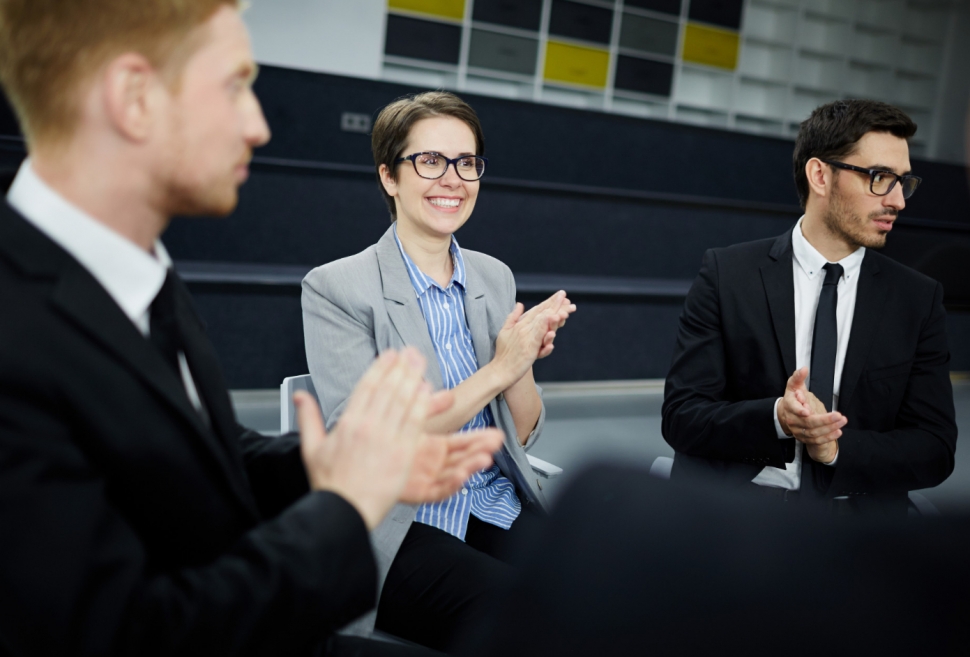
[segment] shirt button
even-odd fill
[[[449,303],[445,302],[443,304],[443,308],[445,309],[449,309],[450,307]]]
[[[462,488],[461,493],[463,495],[467,495],[468,493],[468,492],[467,488]]]
[[[452,348],[452,347],[451,343],[447,343],[445,346],[445,349],[450,351]]]

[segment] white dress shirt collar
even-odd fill
[[[793,254],[795,261],[809,279],[813,280],[822,274],[824,265],[828,262],[824,256],[815,249],[804,236],[801,229],[804,218],[804,214],[797,223],[792,235]],[[865,247],[861,247],[838,262],[843,266],[845,281],[852,281],[859,273],[865,253]]]
[[[148,335],[148,310],[164,282],[171,260],[160,241],[156,241],[152,255],[70,203],[42,180],[33,169],[28,158],[21,166],[7,196],[7,202],[28,221],[80,262],[105,289],[123,311],[144,334]]]

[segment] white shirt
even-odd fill
[[[795,316],[796,369],[810,366],[814,327],[818,299],[825,276],[824,265],[828,262],[804,237],[801,228],[804,216],[798,222],[792,234]],[[838,300],[836,313],[838,342],[836,357],[833,388],[832,410],[837,410],[842,372],[853,320],[860,272],[866,249],[861,247],[838,262],[843,268],[843,275],[838,284]],[[766,467],[751,481],[756,484],[794,490],[800,489],[801,464],[804,457],[802,443],[796,443],[795,459],[784,468]],[[795,440],[783,433],[777,414],[779,398],[774,406],[774,423],[778,439]],[[837,459],[828,465],[835,465]]]
[[[27,159],[21,166],[7,196],[7,202],[28,221],[77,260],[101,285],[141,333],[147,338],[150,332],[150,307],[162,286],[172,262],[161,242],[156,240],[152,253],[147,252],[67,201],[38,176]],[[184,354],[180,352],[179,357],[182,380],[189,398],[198,411],[203,409]]]

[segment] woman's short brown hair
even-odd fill
[[[372,148],[379,187],[391,214],[392,222],[396,220],[396,209],[393,197],[388,194],[381,183],[380,168],[382,164],[387,166],[393,179],[397,179],[397,159],[402,156],[409,137],[410,131],[414,124],[423,119],[440,116],[454,117],[466,123],[474,134],[476,142],[476,155],[485,155],[484,136],[480,122],[472,107],[453,93],[442,91],[429,91],[399,98],[382,109],[375,122],[372,133]]]
[[[179,53],[191,31],[206,21],[223,5],[239,7],[239,0],[0,0],[0,80],[18,117],[28,143],[33,143],[39,138],[54,142],[72,135],[80,115],[77,94],[81,86],[112,58],[129,51],[141,53],[157,68],[164,69]]]

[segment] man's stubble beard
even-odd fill
[[[192,175],[195,155],[181,127],[177,122],[171,134],[173,143],[164,181],[164,194],[163,201],[167,216],[224,217],[232,213],[238,204],[238,187],[233,179],[234,175],[232,171],[226,171],[226,180],[202,180]]]
[[[863,247],[875,249],[880,249],[885,246],[888,234],[884,233],[871,234],[864,231],[871,219],[888,214],[897,214],[893,212],[878,211],[871,214],[867,219],[853,213],[840,189],[837,178],[832,190],[832,194],[828,209],[823,218],[824,225],[834,234],[840,237],[854,250]]]

